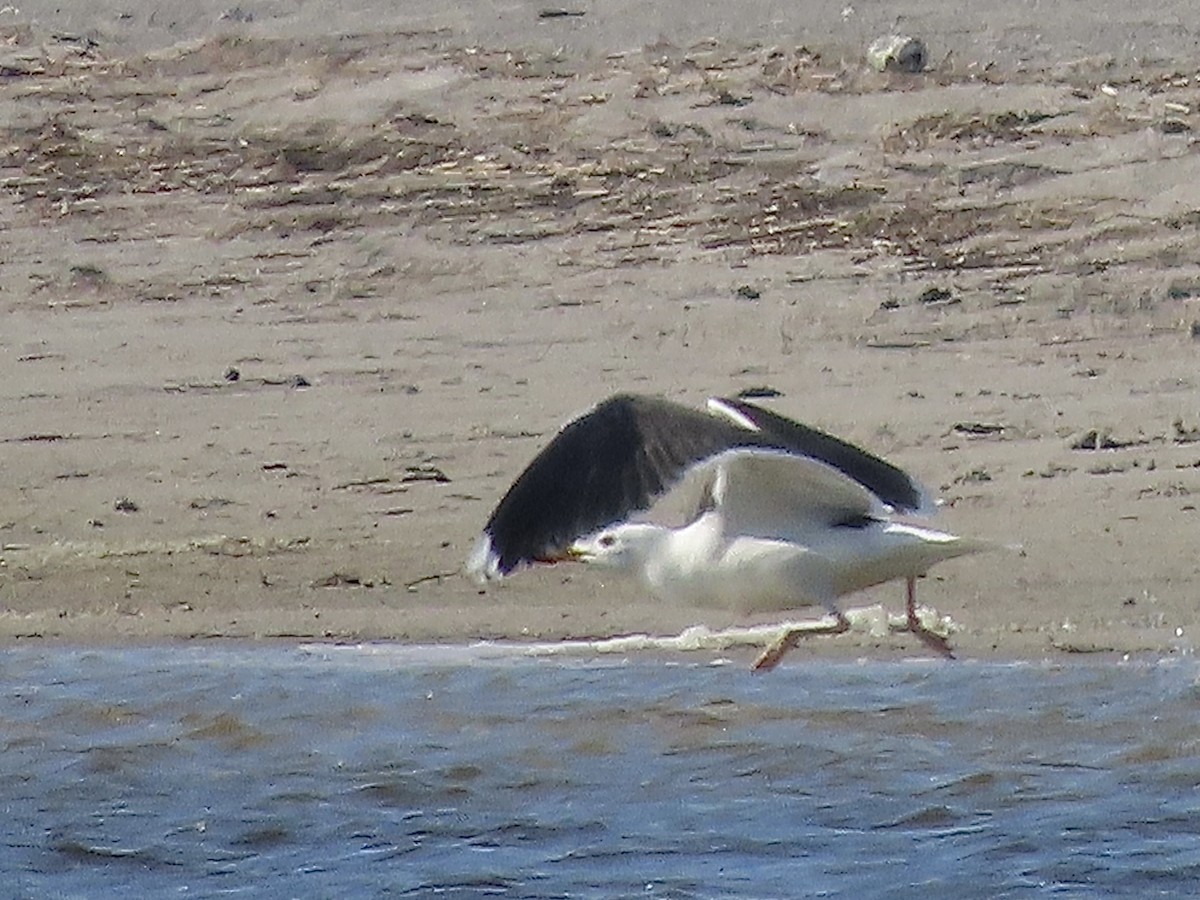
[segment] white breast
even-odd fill
[[[654,595],[668,602],[715,608],[733,609],[741,613],[772,612],[819,604],[831,605],[834,598],[826,562],[797,544],[781,540],[742,536],[726,539],[723,533],[719,513],[707,513],[688,526],[676,531],[668,538],[664,551],[656,555],[642,573],[647,587]]]

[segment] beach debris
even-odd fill
[[[866,53],[868,64],[877,71],[917,73],[924,69],[928,57],[926,46],[918,39],[904,35],[893,34],[880,37],[870,44]]]
[[[750,300],[758,300],[761,296],[761,291],[752,286],[747,284],[743,284],[736,289],[735,294],[739,299]]]
[[[977,467],[957,476],[953,479],[952,484],[980,483],[993,481],[992,475],[984,467]]]
[[[248,24],[255,21],[255,15],[253,11],[245,9],[240,6],[234,6],[221,14],[219,18],[224,21],[231,21],[243,24]]]
[[[191,500],[189,504],[189,508],[203,511],[222,508],[233,505],[234,501],[220,497],[198,497]]]
[[[716,92],[715,101],[716,105],[730,106],[739,108],[747,105],[751,103],[753,99],[750,95],[736,94],[727,89],[721,89]]]
[[[1031,469],[1024,472],[1022,478],[1038,477],[1046,479],[1069,475],[1077,470],[1073,467],[1050,462],[1042,470],[1036,471]]]
[[[1200,441],[1200,426],[1196,427],[1191,427],[1187,426],[1182,418],[1178,418],[1173,421],[1174,442],[1178,444],[1184,444]]]
[[[917,301],[928,306],[940,305],[947,306],[961,303],[961,298],[954,296],[950,290],[935,286],[931,286],[920,293],[917,298]]]
[[[136,502],[127,497],[120,497],[114,503],[113,509],[118,512],[131,513],[138,512],[140,508]]]
[[[270,376],[259,378],[244,378],[237,367],[229,367],[224,372],[221,379],[216,381],[173,383],[166,384],[163,389],[169,393],[184,393],[190,391],[212,392],[221,390],[229,385],[238,384],[244,388],[255,386],[272,387],[309,388],[313,385],[305,375]]]
[[[424,584],[432,582],[440,582],[445,579],[459,576],[462,573],[458,571],[446,571],[425,575],[406,583],[405,587],[408,592],[416,592],[417,588]]]
[[[1088,428],[1074,434],[1068,441],[1069,448],[1074,450],[1093,451],[1125,448],[1149,442],[1144,439],[1123,439],[1115,437],[1109,428]]]
[[[897,350],[905,350],[926,348],[932,345],[931,341],[921,338],[901,338],[896,340],[876,339],[871,339],[864,345],[870,349]]]
[[[1188,497],[1194,492],[1183,482],[1176,481],[1143,488],[1138,491],[1136,496],[1139,501],[1147,497],[1165,498]]]
[[[1005,425],[997,423],[971,422],[959,422],[954,425],[951,430],[956,433],[972,436],[988,436],[1001,434],[1007,429]]]
[[[407,467],[401,479],[402,483],[428,482],[441,483],[448,483],[452,480],[441,470],[434,465],[426,463]]]
[[[35,433],[3,439],[3,443],[50,443],[75,438],[77,435],[69,435],[55,432],[51,433]]]
[[[539,11],[538,18],[543,20],[573,17],[583,17],[586,13],[582,10],[578,10],[562,8],[547,8]]]
[[[784,396],[783,392],[770,386],[764,385],[762,386],[754,386],[745,388],[739,391],[736,395],[739,399],[769,399],[778,398]]]
[[[380,585],[389,585],[390,581],[385,577],[378,578],[365,576],[352,572],[335,571],[328,575],[314,580],[312,584],[312,588],[337,588],[342,587],[359,588],[373,588]]]
[[[387,476],[371,476],[362,478],[348,480],[334,485],[332,490],[344,490],[354,488],[374,488],[378,486],[388,484],[391,479]]]

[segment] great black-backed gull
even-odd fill
[[[531,462],[495,508],[467,563],[467,572],[482,582],[501,578],[528,564],[578,560],[637,573],[651,595],[672,602],[755,613],[823,605],[835,619],[826,631],[840,633],[851,626],[836,602],[844,595],[897,578],[907,578],[907,627],[937,652],[951,656],[947,641],[920,622],[915,603],[915,580],[936,563],[995,546],[936,530],[927,523],[938,506],[924,487],[901,469],[845,441],[739,399],[711,399],[702,411],[656,397],[619,393],[567,424]],[[690,513],[677,528],[645,520],[678,496],[691,496]],[[759,657],[755,668],[773,668],[799,635],[788,631]]]

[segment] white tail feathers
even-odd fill
[[[492,545],[491,536],[485,532],[477,541],[468,557],[464,569],[464,573],[481,585],[491,581],[497,581],[503,578],[503,574],[500,570],[500,560]]]

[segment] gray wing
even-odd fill
[[[725,398],[710,400],[709,408],[747,427],[757,429],[762,445],[775,447],[824,462],[863,485],[887,505],[900,512],[929,515],[936,511],[936,503],[928,490],[908,473],[877,456],[832,435],[794,421],[756,405],[738,399]]]
[[[840,527],[859,528],[873,520],[885,519],[891,510],[874,493],[836,468],[813,458],[767,449],[747,449],[730,450],[710,460],[704,467],[714,469],[713,499],[723,518],[723,527],[727,536],[750,536],[773,539],[792,539],[816,529]]]

